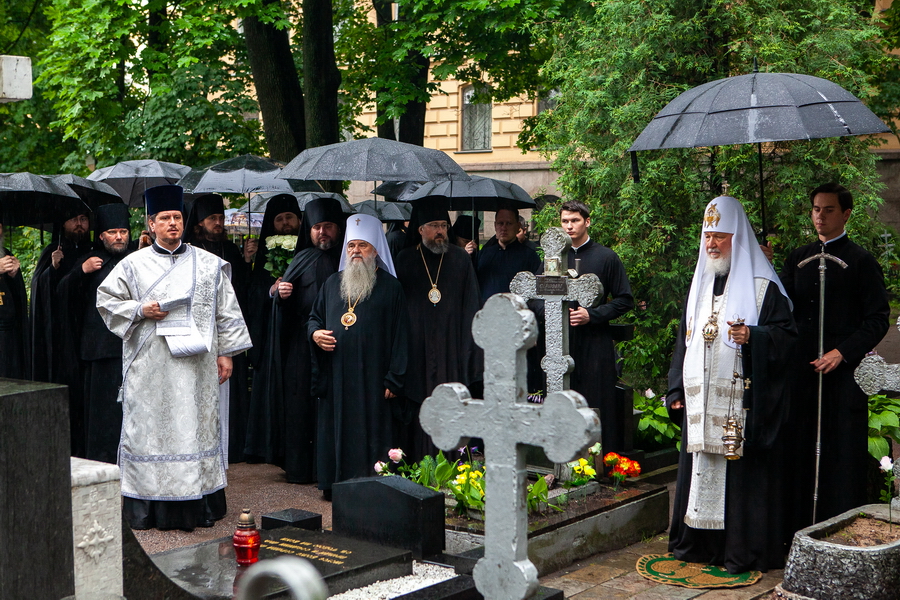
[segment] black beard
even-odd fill
[[[227,235],[225,231],[218,233],[212,232],[206,229],[201,227],[200,234],[200,238],[208,241],[215,242],[223,242],[227,239]]]
[[[81,233],[69,232],[64,232],[64,237],[69,241],[76,245],[79,244],[87,239],[87,232]]]
[[[322,251],[326,251],[329,250],[335,246],[337,242],[333,239],[325,241],[320,241],[314,245],[315,247]]]

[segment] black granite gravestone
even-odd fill
[[[265,514],[261,518],[261,529],[266,530],[276,529],[282,527],[288,526],[311,530],[322,530],[322,516],[323,515],[299,509],[292,508]]]
[[[290,527],[284,527],[261,532],[262,544],[259,556],[261,560],[288,554],[309,560],[323,577],[331,595],[367,585],[378,581],[412,574],[412,557],[409,551],[381,546],[324,532],[317,532]],[[237,565],[231,538],[227,537],[154,555],[151,558],[160,571],[196,598],[215,600],[232,599],[236,580],[245,571]],[[270,591],[273,595],[284,590],[275,586]]]
[[[0,549],[0,598],[7,600],[42,598],[60,598],[74,594],[73,530],[71,492],[70,441],[67,387],[53,384],[0,379]]]
[[[335,534],[411,550],[415,558],[419,559],[440,553],[444,547],[444,522],[445,516],[444,495],[399,476],[380,476],[350,480],[333,485],[332,518],[332,527]]]

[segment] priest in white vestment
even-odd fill
[[[132,528],[191,529],[211,526],[225,515],[228,414],[228,385],[223,385],[232,373],[232,356],[251,347],[250,338],[230,280],[230,264],[210,253],[183,243],[182,187],[170,185],[149,188],[145,194],[151,231],[156,235],[155,243],[124,258],[97,289],[97,307],[109,330],[123,339],[123,383],[118,397],[123,406],[123,423],[118,456],[124,500],[123,512]]]
[[[669,546],[676,559],[723,566],[731,573],[782,568],[790,532],[786,531],[782,506],[787,464],[784,445],[789,434],[784,426],[789,412],[789,360],[797,333],[788,299],[779,278],[761,250],[741,203],[733,197],[721,196],[708,203],[703,218],[699,254],[678,335],[669,375],[668,408],[673,421],[682,425],[682,440]],[[731,415],[742,425],[743,442],[733,460],[727,460],[723,426]]]

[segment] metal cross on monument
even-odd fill
[[[569,302],[576,301],[583,307],[592,308],[598,305],[603,293],[603,287],[596,275],[591,273],[579,276],[573,271],[566,271],[568,250],[571,246],[571,239],[562,228],[554,227],[547,230],[541,237],[541,246],[545,252],[544,273],[536,276],[529,272],[519,272],[510,283],[510,291],[528,300],[535,299],[544,300],[546,354],[541,361],[541,366],[546,374],[546,393],[550,393],[569,389],[569,375],[574,367],[574,362],[569,353],[568,334],[569,330],[568,323],[563,320]]]
[[[554,463],[569,461],[597,441],[600,435],[600,420],[576,391],[560,391],[549,395],[543,404],[529,404],[526,399],[526,350],[535,345],[537,335],[535,318],[522,299],[514,294],[499,294],[491,297],[475,316],[472,327],[474,340],[484,351],[484,400],[472,399],[467,388],[459,383],[442,384],[424,401],[420,413],[421,426],[439,448],[449,451],[467,443],[470,437],[482,437],[485,447],[485,555],[477,564],[473,573],[477,589],[484,597],[493,600],[523,600],[530,597],[538,587],[538,572],[527,556],[527,530],[525,444],[539,446]]]

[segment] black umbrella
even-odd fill
[[[226,193],[247,194],[255,192],[273,191],[278,192],[323,191],[318,182],[276,178],[284,164],[270,159],[248,154],[225,160],[200,169],[191,170],[176,183],[182,186],[186,192],[197,194],[204,193]]]
[[[410,220],[412,211],[412,205],[408,203],[382,202],[378,202],[374,200],[366,200],[352,205],[356,212],[360,214],[365,214],[373,216],[384,222],[401,222]]]
[[[146,189],[157,186],[175,183],[190,171],[190,167],[175,163],[163,162],[155,160],[133,160],[121,162],[111,166],[99,169],[91,173],[87,179],[94,181],[102,181],[114,188],[129,207],[144,207],[143,193]]]
[[[2,213],[4,226],[17,226],[44,227],[60,220],[61,216],[71,208],[83,208],[88,206],[67,184],[56,181],[49,177],[22,172],[20,173],[0,174],[0,213]]]
[[[101,181],[94,181],[81,177],[70,174],[62,174],[49,177],[54,181],[65,184],[69,187],[83,200],[93,209],[100,205],[112,203],[121,203],[122,199],[113,187]]]
[[[501,208],[529,209],[535,207],[535,202],[519,185],[510,182],[474,175],[468,181],[454,182],[426,182],[414,192],[399,199],[405,202],[414,202],[429,198],[436,202],[440,198],[445,198],[447,210],[495,211]]]
[[[457,163],[444,152],[401,142],[375,137],[338,143],[304,150],[285,167],[279,177],[289,179],[380,181],[441,181],[445,180],[464,181],[470,178]]]
[[[373,194],[379,195],[389,200],[402,201],[415,192],[425,182],[417,181],[386,181],[376,187],[372,191]]]
[[[319,198],[332,198],[338,201],[341,205],[342,211],[346,214],[355,214],[356,211],[342,195],[335,193],[320,191],[304,191],[289,193],[297,199],[300,210],[304,211],[307,204],[313,200]],[[264,213],[269,200],[270,199],[285,192],[258,193],[246,204],[242,206],[239,210],[245,212]]]
[[[762,143],[769,142],[887,133],[891,130],[856,97],[838,85],[828,80],[807,75],[787,73],[762,73],[754,71],[750,74],[726,78],[707,83],[682,93],[661,110],[641,133],[630,148],[634,178],[639,181],[636,151],[671,148],[680,148],[757,143],[758,155],[762,227],[765,235],[766,225],[762,170]]]

